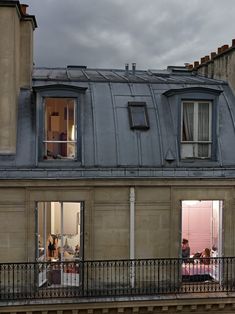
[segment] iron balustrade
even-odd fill
[[[132,296],[170,294],[231,292],[235,291],[235,257],[212,258],[184,259],[175,258],[153,259],[119,260],[92,261],[46,262],[22,263],[0,263],[0,300],[16,300],[52,298],[95,297]]]

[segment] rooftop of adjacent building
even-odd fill
[[[57,67],[53,68],[43,67],[34,67],[33,80],[36,81],[40,80],[47,81],[59,81],[78,82],[76,81],[85,82],[120,82],[124,83],[131,82],[135,83],[170,84],[207,84],[214,85],[223,84],[223,81],[203,77],[192,72],[185,66],[168,66],[167,69],[162,70],[154,69],[143,70],[137,69],[136,64],[133,62],[131,68],[126,64],[124,69],[109,69],[87,68],[87,66],[81,65],[69,65],[66,67]]]

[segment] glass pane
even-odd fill
[[[183,105],[183,112],[182,131],[182,140],[185,141],[193,141],[194,139],[194,103],[190,103],[184,102]]]
[[[138,126],[146,127],[148,126],[147,123],[145,111],[145,107],[141,106],[131,106],[131,111],[132,125],[133,127]]]
[[[44,152],[44,159],[56,159],[71,158],[75,158],[75,145],[73,149],[69,145],[68,141],[76,141],[76,108],[74,99],[66,98],[45,98],[44,133],[44,141],[50,141],[45,143]]]
[[[210,139],[210,134],[209,129],[210,125],[209,116],[210,118],[209,111],[209,103],[199,103],[198,106],[198,140],[201,141],[209,141]]]
[[[209,158],[210,156],[210,144],[198,144],[198,157],[201,158]]]
[[[76,154],[76,145],[75,143],[65,142],[61,142],[63,143],[57,142],[59,143],[46,143],[44,144],[45,150],[47,153],[44,157],[44,159],[49,160],[57,160],[74,159]]]
[[[80,244],[81,222],[81,214],[80,203],[68,202],[61,203],[59,202],[40,202],[38,205],[38,249],[37,258],[42,261],[53,260],[74,260],[80,256]],[[63,204],[63,210],[61,209]],[[61,220],[63,216],[63,221]]]

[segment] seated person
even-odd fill
[[[201,255],[201,259],[202,257],[201,261],[203,264],[208,265],[210,264],[210,250],[209,248],[205,248]]]
[[[211,257],[218,257],[218,251],[216,246],[214,245],[213,244],[211,251]]]
[[[183,259],[188,258],[190,258],[190,251],[189,242],[188,240],[184,238],[182,241],[182,257]]]

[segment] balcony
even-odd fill
[[[4,263],[0,264],[0,301],[51,299],[63,298],[118,297],[160,295],[179,295],[197,293],[203,294],[214,293],[224,293],[235,292],[235,257],[222,257],[224,258],[178,259],[174,258],[162,259],[117,260],[95,261],[55,262],[19,263]]]

